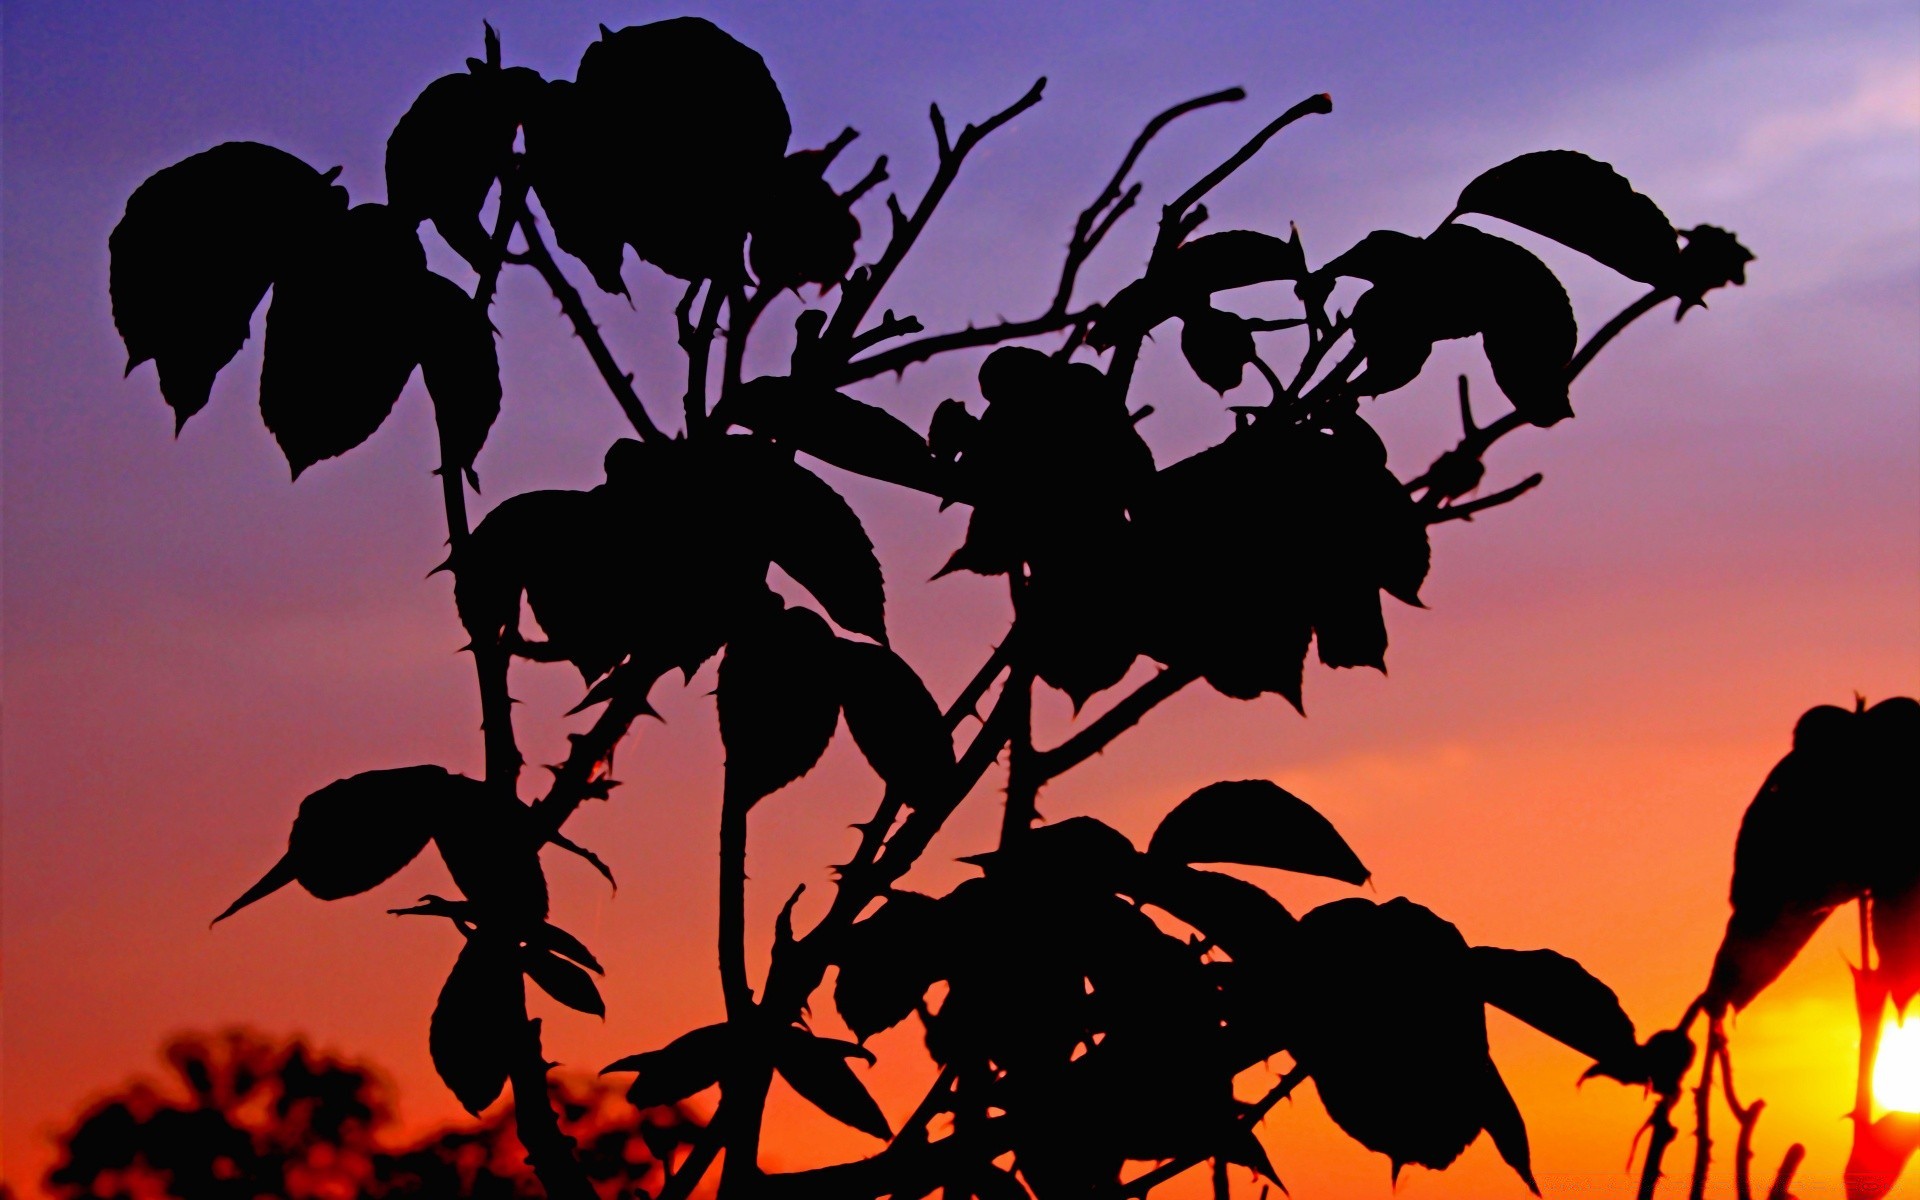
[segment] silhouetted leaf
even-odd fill
[[[1551,950],[1520,951],[1478,946],[1469,951],[1478,985],[1484,1000],[1596,1061],[1602,1073],[1615,1075],[1638,1050],[1633,1024],[1620,1005],[1615,993],[1576,961]]]
[[[680,278],[738,278],[750,204],[770,183],[781,164],[791,128],[786,108],[761,56],[702,18],[680,17],[603,33],[581,58],[573,91],[577,118],[592,122],[596,137],[585,151],[598,159],[593,183],[612,192],[617,234],[643,259]],[[694,96],[724,96],[725,103],[689,103]]]
[[[1308,804],[1266,779],[1219,782],[1200,789],[1179,804],[1162,820],[1151,840],[1148,853],[1182,862],[1226,862],[1271,867],[1332,878],[1358,885],[1371,875],[1329,822]]]
[[[846,1060],[858,1057],[872,1064],[875,1056],[857,1044],[819,1038],[799,1028],[788,1028],[777,1037],[774,1065],[781,1075],[805,1100],[835,1119],[882,1141],[890,1140],[893,1132],[883,1112]]]
[[[441,991],[429,1027],[429,1051],[437,1072],[467,1112],[477,1115],[501,1094],[509,1075],[512,1054],[521,1037],[525,1018],[519,973],[505,945],[470,938],[462,950]]]
[[[1902,1111],[1885,1112],[1862,1130],[1854,1139],[1844,1174],[1848,1200],[1868,1200],[1892,1195],[1893,1186],[1920,1144],[1920,1114]]]
[[[1256,885],[1225,874],[1202,870],[1161,858],[1150,849],[1148,862],[1144,866],[1140,898],[1156,905],[1205,934],[1207,938],[1227,951],[1237,961],[1271,960],[1284,951],[1296,920],[1278,900]]]
[[[399,215],[414,222],[430,218],[443,239],[477,270],[486,269],[493,254],[478,216],[491,186],[509,163],[517,126],[543,83],[529,68],[490,68],[483,65],[471,73],[446,75],[429,84],[397,123],[387,143],[385,166],[389,204]]]
[[[588,96],[568,80],[553,80],[537,92],[524,117],[525,173],[550,223],[557,245],[586,265],[599,288],[611,294],[627,294],[621,274],[624,245],[621,212],[625,198],[613,188],[612,131]]]
[[[1021,599],[1020,619],[1033,668],[1040,680],[1068,694],[1077,713],[1091,696],[1122,681],[1136,659],[1138,640],[1133,609],[1122,598],[1128,583],[1129,548],[1125,526],[1116,523],[1087,531],[1078,545],[1065,542],[1048,548],[1044,557],[1032,565]]]
[[[757,513],[772,560],[819,601],[829,617],[848,630],[886,642],[885,599],[881,568],[859,519],[841,496],[813,473],[793,462],[773,457],[765,475]]]
[[[832,676],[836,640],[824,621],[807,609],[787,608],[733,638],[720,665],[717,692],[720,732],[726,751],[726,790],[730,803],[751,804],[811,770],[830,741],[839,718],[839,700],[828,682]]]
[[[155,359],[163,395],[175,413],[176,430],[206,404],[215,373],[235,356],[249,335],[251,315],[270,286],[306,244],[337,219],[346,206],[345,191],[330,185],[331,179],[284,151],[254,142],[228,142],[159,171],[136,188],[109,239],[113,321],[128,349],[127,371],[150,359]]]
[[[823,151],[807,150],[789,154],[773,172],[750,218],[752,238],[748,259],[761,287],[796,288],[803,283],[830,285],[842,281],[853,264],[861,226],[846,203],[822,178],[829,159]]]
[[[433,835],[450,875],[483,918],[491,917],[521,930],[539,927],[548,913],[548,893],[538,852],[545,839],[530,808],[502,789],[471,782],[457,809],[448,809]]]
[[[1510,1092],[1498,1071],[1489,1059],[1479,1077],[1479,1102],[1485,1127],[1501,1157],[1536,1196],[1541,1194],[1531,1168],[1531,1153],[1524,1120]]]
[[[1583,253],[1635,280],[1662,286],[1673,286],[1678,258],[1677,238],[1672,225],[1654,202],[1638,192],[1609,165],[1573,151],[1553,150],[1525,154],[1481,174],[1462,191],[1455,213],[1478,212],[1511,222]]]
[[[381,426],[416,365],[420,349],[415,310],[426,260],[414,229],[383,205],[363,204],[353,208],[323,236],[314,237],[296,261],[277,277],[268,317],[261,391],[261,414],[288,459],[295,479],[312,463],[352,450]]]
[[[567,931],[549,923],[544,925],[531,938],[529,945],[551,951],[571,960],[597,974],[605,974],[601,964],[584,944]]]
[[[365,772],[330,784],[303,799],[293,824],[286,854],[264,878],[215,919],[216,923],[295,879],[315,898],[330,900],[360,894],[386,881],[419,854],[446,813],[465,804],[480,785],[434,765]]]
[[[1123,339],[1144,335],[1171,317],[1209,308],[1211,294],[1263,282],[1304,279],[1308,273],[1297,234],[1285,240],[1257,231],[1231,230],[1196,238],[1179,246],[1162,267],[1118,292],[1105,305],[1089,333],[1088,344],[1103,351]],[[1196,362],[1194,367],[1211,386],[1218,388]]]
[[[835,955],[838,973],[833,993],[835,1009],[860,1042],[905,1020],[939,975],[938,903],[926,895],[896,890],[872,915],[853,924],[838,944]]]
[[[734,1054],[735,1032],[724,1024],[714,1024],[693,1030],[675,1039],[660,1050],[645,1052],[620,1059],[601,1069],[601,1074],[635,1071],[639,1076],[628,1092],[628,1100],[637,1108],[648,1108],[673,1104],[716,1084]]]
[[[436,422],[452,467],[469,471],[500,409],[502,391],[493,330],[484,308],[455,283],[429,271],[424,278],[419,299],[420,340],[419,347],[421,373],[435,410]]]
[[[1203,382],[1221,394],[1238,386],[1242,380],[1245,366],[1254,357],[1255,347],[1251,331],[1245,320],[1233,314],[1209,307],[1199,307],[1182,314],[1181,350],[1188,363]]]
[[[883,410],[824,387],[811,387],[781,375],[752,379],[725,394],[711,413],[716,428],[736,425],[857,474],[931,492],[939,491],[942,474],[925,441],[902,421]]]
[[[940,797],[950,787],[954,761],[953,744],[941,709],[915,671],[889,648],[837,638],[834,648],[834,670],[849,731],[874,771],[907,803],[916,806]]]
[[[1878,969],[1896,1007],[1903,1013],[1920,987],[1920,857],[1913,850],[1920,842],[1920,704],[1908,697],[1894,697],[1878,702],[1861,714],[1858,749],[1862,812],[1856,819],[1861,830],[1872,831],[1864,851],[1868,858],[1875,947],[1879,955]]]
[[[549,952],[529,947],[522,950],[520,956],[520,968],[552,998],[573,1009],[604,1018],[605,1004],[593,979],[584,969]]]
[[[1327,1112],[1352,1137],[1393,1160],[1395,1175],[1405,1162],[1440,1169],[1451,1163],[1489,1121],[1488,1097],[1462,1087],[1490,1072],[1483,1005],[1471,985],[1466,944],[1454,927],[1422,907],[1398,898],[1380,906],[1359,898],[1333,902],[1310,911],[1298,923],[1291,998],[1295,1036],[1290,1047],[1301,1066],[1310,1071]]]
[[[1563,288],[1544,263],[1518,245],[1464,225],[1446,224],[1425,240],[1379,231],[1325,267],[1322,273],[1371,279],[1375,285],[1353,306],[1352,323],[1357,346],[1367,355],[1367,368],[1352,386],[1361,395],[1380,395],[1406,385],[1417,376],[1435,341],[1480,335],[1497,383],[1523,416],[1535,425],[1549,425],[1570,415],[1565,368],[1577,344],[1577,327]]]

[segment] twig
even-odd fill
[[[1038,752],[1036,756],[1036,774],[1040,784],[1051,780],[1101,752],[1116,738],[1134,725],[1160,702],[1176,694],[1198,678],[1198,673],[1186,669],[1164,668],[1080,731],[1052,749]]]
[[[1203,197],[1246,163],[1274,136],[1291,124],[1308,115],[1325,114],[1332,112],[1331,96],[1325,92],[1299,102],[1266,126],[1226,160],[1182,193],[1166,210],[1174,216],[1174,223],[1163,221],[1163,234],[1189,212]]]
[[[1707,1051],[1703,1058],[1700,1078],[1695,1088],[1695,1154],[1692,1166],[1689,1200],[1703,1200],[1711,1162],[1710,1121],[1714,1072],[1724,1040],[1719,1017],[1710,1018]]]
[[[709,1171],[723,1145],[724,1133],[720,1113],[717,1111],[714,1119],[700,1132],[682,1165],[666,1179],[656,1200],[687,1200]]]
[[[685,346],[688,357],[687,387],[683,399],[685,426],[689,438],[704,435],[707,431],[707,378],[710,362],[710,352],[717,328],[720,311],[726,295],[716,283],[710,282],[698,324],[694,327],[691,343]],[[743,334],[740,345],[744,348],[745,338]]]
[[[615,748],[639,716],[648,711],[646,686],[619,688],[587,733],[572,735],[569,755],[557,771],[547,794],[532,805],[537,828],[546,834],[557,833],[596,785],[605,786]]]
[[[1138,1200],[1153,1189],[1177,1176],[1206,1159],[1206,1155],[1193,1155],[1174,1159],[1123,1184],[1119,1193],[1123,1200]],[[1310,1074],[1305,1068],[1296,1065],[1240,1117],[1241,1126],[1249,1131],[1276,1105],[1292,1093]]]
[[[1544,477],[1539,473],[1534,473],[1515,485],[1472,501],[1447,505],[1430,510],[1425,519],[1428,526],[1452,520],[1471,520],[1476,513],[1511,502],[1541,484]]]
[[[626,417],[642,440],[660,438],[662,434],[646,411],[634,389],[632,377],[619,368],[586,307],[580,293],[567,278],[544,243],[533,215],[523,210],[518,223],[528,246],[523,259],[534,266],[548,285]]]
[[[999,847],[1006,850],[1028,832],[1037,819],[1037,796],[1045,781],[1038,769],[1039,765],[1032,738],[1032,695],[1035,678],[1033,670],[1016,659],[1003,689],[1000,705],[1013,704],[1008,726],[1008,745],[1009,765]]]
[[[947,730],[952,733],[966,717],[977,716],[977,704],[1001,673],[1007,669],[1013,655],[1015,634],[1019,631],[1017,626],[1010,630],[993,652],[944,713]]]
[[[1751,1180],[1751,1164],[1754,1156],[1752,1144],[1758,1120],[1765,1107],[1764,1100],[1756,1099],[1743,1107],[1735,1092],[1731,1054],[1724,1036],[1717,1047],[1720,1061],[1723,1096],[1739,1127],[1735,1156],[1735,1182],[1736,1200],[1753,1200]]]
[[[890,208],[896,217],[893,235],[877,263],[854,273],[842,290],[842,298],[824,335],[831,343],[850,345],[858,327],[914,243],[955,178],[966,155],[987,136],[1040,101],[1046,80],[1042,77],[1016,102],[979,125],[967,124],[956,141],[949,143],[945,121],[936,104],[930,111],[940,157],[935,176],[910,217],[901,212],[896,201],[890,199]]]
[[[1806,1155],[1805,1146],[1799,1143],[1793,1143],[1786,1152],[1768,1194],[1768,1200],[1793,1200],[1791,1189],[1794,1177]]]
[[[560,1128],[548,1095],[548,1067],[541,1044],[541,1021],[524,1017],[524,979],[521,983],[520,1039],[510,1069],[510,1082],[513,1090],[516,1131],[525,1150],[527,1163],[533,1168],[547,1196],[554,1200],[599,1200],[596,1192],[577,1158],[575,1143]]]

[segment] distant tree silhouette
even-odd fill
[[[1141,277],[1097,304],[1075,300],[1078,271],[1143,194],[1129,176],[1154,136],[1186,112],[1243,98],[1237,88],[1178,104],[1151,120],[1074,226],[1051,303],[1037,316],[933,333],[877,303],[975,147],[1040,100],[1044,79],[1003,111],[955,130],[932,108],[938,167],[918,201],[885,200],[884,244],[865,257],[855,205],[887,178],[885,158],[843,191],[826,180],[853,133],[794,151],[785,103],[760,57],[703,19],[685,18],[601,33],[569,82],[504,65],[491,27],[485,57],[427,87],[387,143],[387,202],[350,206],[335,178],[262,144],[226,143],[158,172],[134,193],[111,240],[114,313],[134,366],[151,358],[179,422],[199,411],[270,287],[260,410],[296,476],[373,434],[418,366],[435,410],[455,598],[476,668],[483,717],[484,779],[417,764],[339,779],[301,801],[285,855],[223,917],[293,882],[324,900],[368,891],[434,843],[462,894],[399,911],[447,920],[464,945],[428,1025],[435,1066],[476,1115],[512,1086],[520,1140],[550,1197],[585,1200],[593,1191],[571,1135],[549,1108],[539,1023],[526,1017],[526,979],[572,1009],[601,1014],[594,954],[551,922],[539,851],[549,843],[607,867],[562,832],[579,804],[611,793],[612,756],[661,677],[718,656],[718,722],[724,746],[718,947],[727,1020],[613,1064],[642,1108],[720,1087],[718,1112],[656,1199],[684,1200],[722,1157],[721,1196],[1133,1197],[1208,1159],[1224,1196],[1232,1163],[1274,1176],[1253,1126],[1309,1076],[1339,1126],[1393,1163],[1444,1168],[1483,1131],[1531,1188],[1526,1126],[1488,1053],[1484,1005],[1492,1003],[1593,1058],[1593,1072],[1674,1095],[1691,1049],[1683,1033],[1640,1042],[1611,990],[1561,954],[1482,947],[1413,901],[1348,898],[1295,917],[1261,888],[1196,864],[1244,864],[1363,882],[1370,873],[1324,816],[1269,779],[1214,782],[1176,804],[1143,850],[1095,818],[1040,823],[1039,793],[1196,681],[1237,700],[1275,693],[1300,707],[1308,649],[1329,667],[1385,666],[1384,595],[1415,605],[1429,565],[1428,529],[1514,501],[1541,476],[1481,493],[1484,452],[1508,434],[1572,416],[1570,385],[1631,322],[1671,301],[1681,315],[1742,276],[1749,253],[1724,229],[1682,232],[1609,166],[1565,149],[1525,155],[1478,176],[1426,237],[1382,230],[1313,267],[1298,235],[1203,230],[1206,197],[1291,123],[1332,109],[1325,94],[1303,99],[1163,207]],[[503,397],[488,308],[505,266],[530,266],[546,281],[636,435],[608,448],[599,486],[509,496],[472,526],[466,487]],[[1005,577],[1015,618],[970,683],[943,705],[889,644],[882,570],[858,516],[798,455],[971,508],[969,530],[943,570]],[[797,930],[789,901],[758,987],[747,970],[744,899],[750,810],[814,766],[843,719],[882,791],[818,924]],[[625,250],[687,284],[676,318],[688,368],[678,423],[648,409],[548,245],[548,235],[609,293],[625,293]],[[1474,337],[1510,410],[1482,425],[1460,380],[1461,439],[1413,479],[1396,478],[1360,404],[1413,382],[1438,341]],[[1153,405],[1129,403],[1143,343],[1177,319],[1180,351],[1202,382],[1235,398],[1230,436],[1163,468],[1139,432]],[[577,667],[593,719],[543,794],[525,803],[507,679],[514,659]],[[895,1129],[849,1064],[869,1050],[814,1034],[805,1019],[832,967],[832,1002],[859,1039],[914,1019],[941,1069],[922,1104]],[[764,1102],[775,1072],[817,1108],[886,1145],[871,1158],[811,1171],[768,1173],[758,1163]],[[1002,757],[1008,770],[1000,842],[971,859],[983,874],[939,898],[898,886],[948,817]],[[1648,287],[1581,343],[1567,293],[1533,253],[1461,220],[1472,215],[1531,229]],[[945,400],[924,432],[840,390],[951,352],[986,349],[977,397]],[[1145,656],[1161,667],[1051,748],[1034,744],[1031,700],[1043,684],[1087,707]],[[773,299],[811,284],[820,290],[793,323],[787,374],[746,378],[746,344]],[[426,220],[474,271],[472,290],[427,270],[417,228]],[[1292,1066],[1258,1104],[1235,1101],[1234,1075],[1285,1051]],[[1251,317],[1221,306],[1221,295],[1259,283],[1292,288],[1283,312]],[[777,564],[811,603],[788,602],[767,587]],[[523,598],[545,637],[523,630]]]
[[[244,1030],[177,1038],[165,1048],[171,1076],[159,1085],[137,1082],[92,1105],[60,1139],[61,1158],[46,1179],[56,1200],[515,1200],[544,1194],[527,1172],[510,1111],[499,1112],[474,1127],[405,1140],[395,1137],[390,1097],[378,1075],[363,1065],[317,1053],[299,1040],[276,1043]],[[640,1111],[623,1102],[614,1088],[561,1078],[550,1088],[561,1129],[580,1146],[582,1167],[599,1200],[628,1200],[659,1181],[665,1166],[700,1126],[678,1107]]]

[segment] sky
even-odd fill
[[[460,1118],[426,1059],[426,1015],[457,946],[439,923],[393,921],[383,910],[450,885],[426,858],[370,895],[326,905],[290,889],[210,932],[206,922],[278,856],[299,797],[357,771],[424,761],[479,771],[478,710],[445,575],[428,405],[416,379],[377,436],[293,484],[255,409],[261,325],[178,440],[149,365],[126,377],[107,299],[107,237],[133,188],[151,172],[223,140],[260,139],[340,174],[355,200],[382,198],[385,135],[422,86],[479,53],[482,18],[499,28],[508,62],[567,78],[597,29],[698,12],[764,53],[806,146],[858,127],[842,187],[881,152],[904,199],[917,196],[934,168],[927,104],[960,122],[997,111],[1046,74],[1046,99],[979,149],[883,302],[936,330],[1044,309],[1068,231],[1144,120],[1178,99],[1241,84],[1248,101],[1188,117],[1153,145],[1138,171],[1150,213],[1293,101],[1326,90],[1335,111],[1294,127],[1208,200],[1214,229],[1299,227],[1310,262],[1322,263],[1376,227],[1426,232],[1479,171],[1527,150],[1569,147],[1613,163],[1681,225],[1722,224],[1757,253],[1748,279],[1678,325],[1659,315],[1631,328],[1579,381],[1575,421],[1510,437],[1489,456],[1489,487],[1542,471],[1546,484],[1517,504],[1437,529],[1425,610],[1390,610],[1391,676],[1308,667],[1305,720],[1275,697],[1244,705],[1192,688],[1040,799],[1047,818],[1097,814],[1141,842],[1173,802],[1214,779],[1269,777],[1320,807],[1373,869],[1376,900],[1406,894],[1456,923],[1473,943],[1565,951],[1612,984],[1644,1033],[1673,1022],[1701,987],[1721,926],[1739,816],[1807,706],[1920,692],[1920,11],[1901,3],[889,4],[13,3],[4,8],[0,358],[4,387],[4,656],[0,1174],[30,1195],[62,1120],[148,1064],[167,1035],[242,1023],[385,1064],[414,1125]],[[608,1020],[550,1013],[549,1056],[588,1070],[720,1015],[711,947],[720,754],[707,672],[654,693],[661,715],[621,751],[622,791],[568,827],[620,874],[617,895],[577,862],[549,858],[557,917],[608,960]],[[1845,1154],[1853,1037],[1844,922],[1835,922],[1734,1026],[1742,1091],[1768,1099],[1756,1150],[1769,1171],[1790,1140],[1808,1144],[1807,1180],[1836,1180]],[[510,273],[497,306],[507,403],[479,464],[484,507],[529,488],[591,486],[621,419],[536,279]],[[863,516],[887,568],[895,644],[943,699],[954,694],[1005,627],[1005,598],[975,576],[925,583],[960,540],[965,513],[828,472]],[[1647,1108],[1637,1090],[1577,1081],[1582,1059],[1496,1013],[1493,1052],[1528,1119],[1546,1195],[1625,1195],[1627,1147]],[[810,883],[804,921],[878,792],[843,733],[813,774],[755,810],[749,926],[762,934],[795,883]],[[1307,1090],[1261,1130],[1296,1198],[1524,1196],[1485,1143],[1444,1174],[1412,1169],[1390,1193],[1387,1162],[1340,1136]],[[1449,345],[1416,385],[1368,406],[1404,478],[1456,437],[1453,372],[1496,394],[1475,348]],[[628,260],[635,305],[593,299],[610,344],[665,424],[673,391],[672,281]],[[1165,339],[1147,349],[1134,396],[1157,407],[1143,429],[1163,465],[1221,437],[1230,420]],[[529,761],[558,761],[578,683],[569,669],[526,665],[513,678]],[[871,1152],[876,1145],[777,1095],[768,1159],[797,1166]],[[915,423],[945,396],[977,397],[974,354],[857,389]],[[941,891],[998,827],[990,775],[910,882]],[[1562,274],[1588,331],[1636,296],[1634,285],[1522,234]],[[931,1076],[904,1028],[879,1037],[873,1089],[898,1118]],[[1082,274],[1081,298],[1103,297],[1138,274],[1152,230],[1136,213]],[[1295,910],[1347,893],[1333,884],[1260,875]],[[1042,704],[1043,741],[1071,726],[1064,699]],[[439,269],[471,278],[435,243]]]

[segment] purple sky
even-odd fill
[[[1407,891],[1491,942],[1558,945],[1607,973],[1644,1027],[1678,1015],[1718,934],[1733,825],[1801,708],[1920,689],[1920,11],[1900,3],[603,5],[12,3],[4,10],[4,641],[7,673],[0,937],[6,964],[4,1172],[18,1187],[44,1168],[43,1131],[150,1057],[166,1033],[244,1020],[271,1031],[301,1030],[392,1066],[414,1111],[448,1115],[424,1064],[424,1019],[449,947],[376,914],[430,886],[411,875],[348,910],[287,897],[209,935],[203,924],[277,853],[297,797],[347,772],[420,760],[476,768],[475,708],[443,577],[421,581],[442,549],[426,405],[416,382],[369,444],[289,485],[255,407],[261,325],[177,443],[149,366],[125,380],[106,295],[106,238],[133,187],[155,170],[221,140],[261,139],[341,174],[355,200],[381,199],[384,137],[421,87],[477,52],[483,16],[500,28],[508,61],[567,77],[597,28],[698,11],[762,52],[787,98],[799,146],[862,130],[835,173],[842,186],[884,152],[902,196],[916,197],[932,169],[929,100],[957,123],[996,111],[1045,73],[1048,99],[981,148],[885,302],[936,329],[1044,308],[1068,229],[1144,119],[1178,99],[1239,83],[1251,98],[1176,124],[1142,163],[1148,213],[1295,99],[1331,91],[1336,111],[1289,131],[1209,202],[1215,228],[1300,226],[1310,262],[1321,263],[1374,227],[1426,232],[1477,172],[1523,151],[1568,146],[1613,163],[1681,225],[1724,224],[1757,252],[1747,289],[1715,294],[1710,312],[1643,322],[1580,381],[1574,423],[1509,439],[1491,458],[1492,486],[1542,469],[1546,486],[1515,507],[1438,532],[1429,613],[1392,613],[1394,679],[1310,670],[1306,724],[1282,706],[1182,697],[1135,741],[1047,795],[1049,816],[1096,810],[1136,835],[1184,789],[1215,778],[1298,770],[1375,842],[1382,898]],[[589,879],[564,878],[558,902],[630,964],[606,1029],[561,1036],[562,1055],[589,1066],[711,1018],[709,868],[717,754],[706,681],[695,681],[622,761],[636,795],[582,823],[631,885],[611,904]],[[620,421],[542,290],[516,274],[501,292],[506,411],[479,463],[487,505],[526,488],[587,485]],[[959,521],[876,488],[851,490],[887,562],[903,650],[945,696],[1000,629],[992,585],[968,579],[920,586],[956,543]],[[637,307],[595,299],[615,350],[664,421],[675,375],[668,280],[628,261]],[[1475,349],[1453,346],[1422,381],[1371,410],[1408,476],[1453,436],[1452,370],[1495,395]],[[1163,464],[1223,434],[1227,418],[1164,340],[1147,354],[1137,395],[1158,407],[1146,430]],[[755,911],[834,858],[844,820],[795,803],[756,813],[756,836],[786,843]],[[944,395],[976,396],[964,355],[861,390],[918,423]],[[1566,1148],[1563,1171],[1614,1169],[1639,1110],[1629,1103],[1589,1138],[1576,1108],[1539,1141]],[[1549,247],[1589,330],[1636,293],[1589,262]],[[572,680],[529,674],[522,686],[533,761],[555,754]],[[1151,223],[1134,216],[1082,275],[1081,298],[1101,298],[1138,271]],[[1340,1167],[1288,1176],[1296,1195],[1342,1195]],[[1809,1005],[1845,987],[1831,952],[1805,980]],[[695,897],[672,928],[648,919],[680,889]],[[827,784],[857,777],[840,745],[820,771]],[[1436,1176],[1402,1185],[1409,1195],[1453,1195]],[[1575,1072],[1556,1058],[1539,1070],[1556,1088]]]

